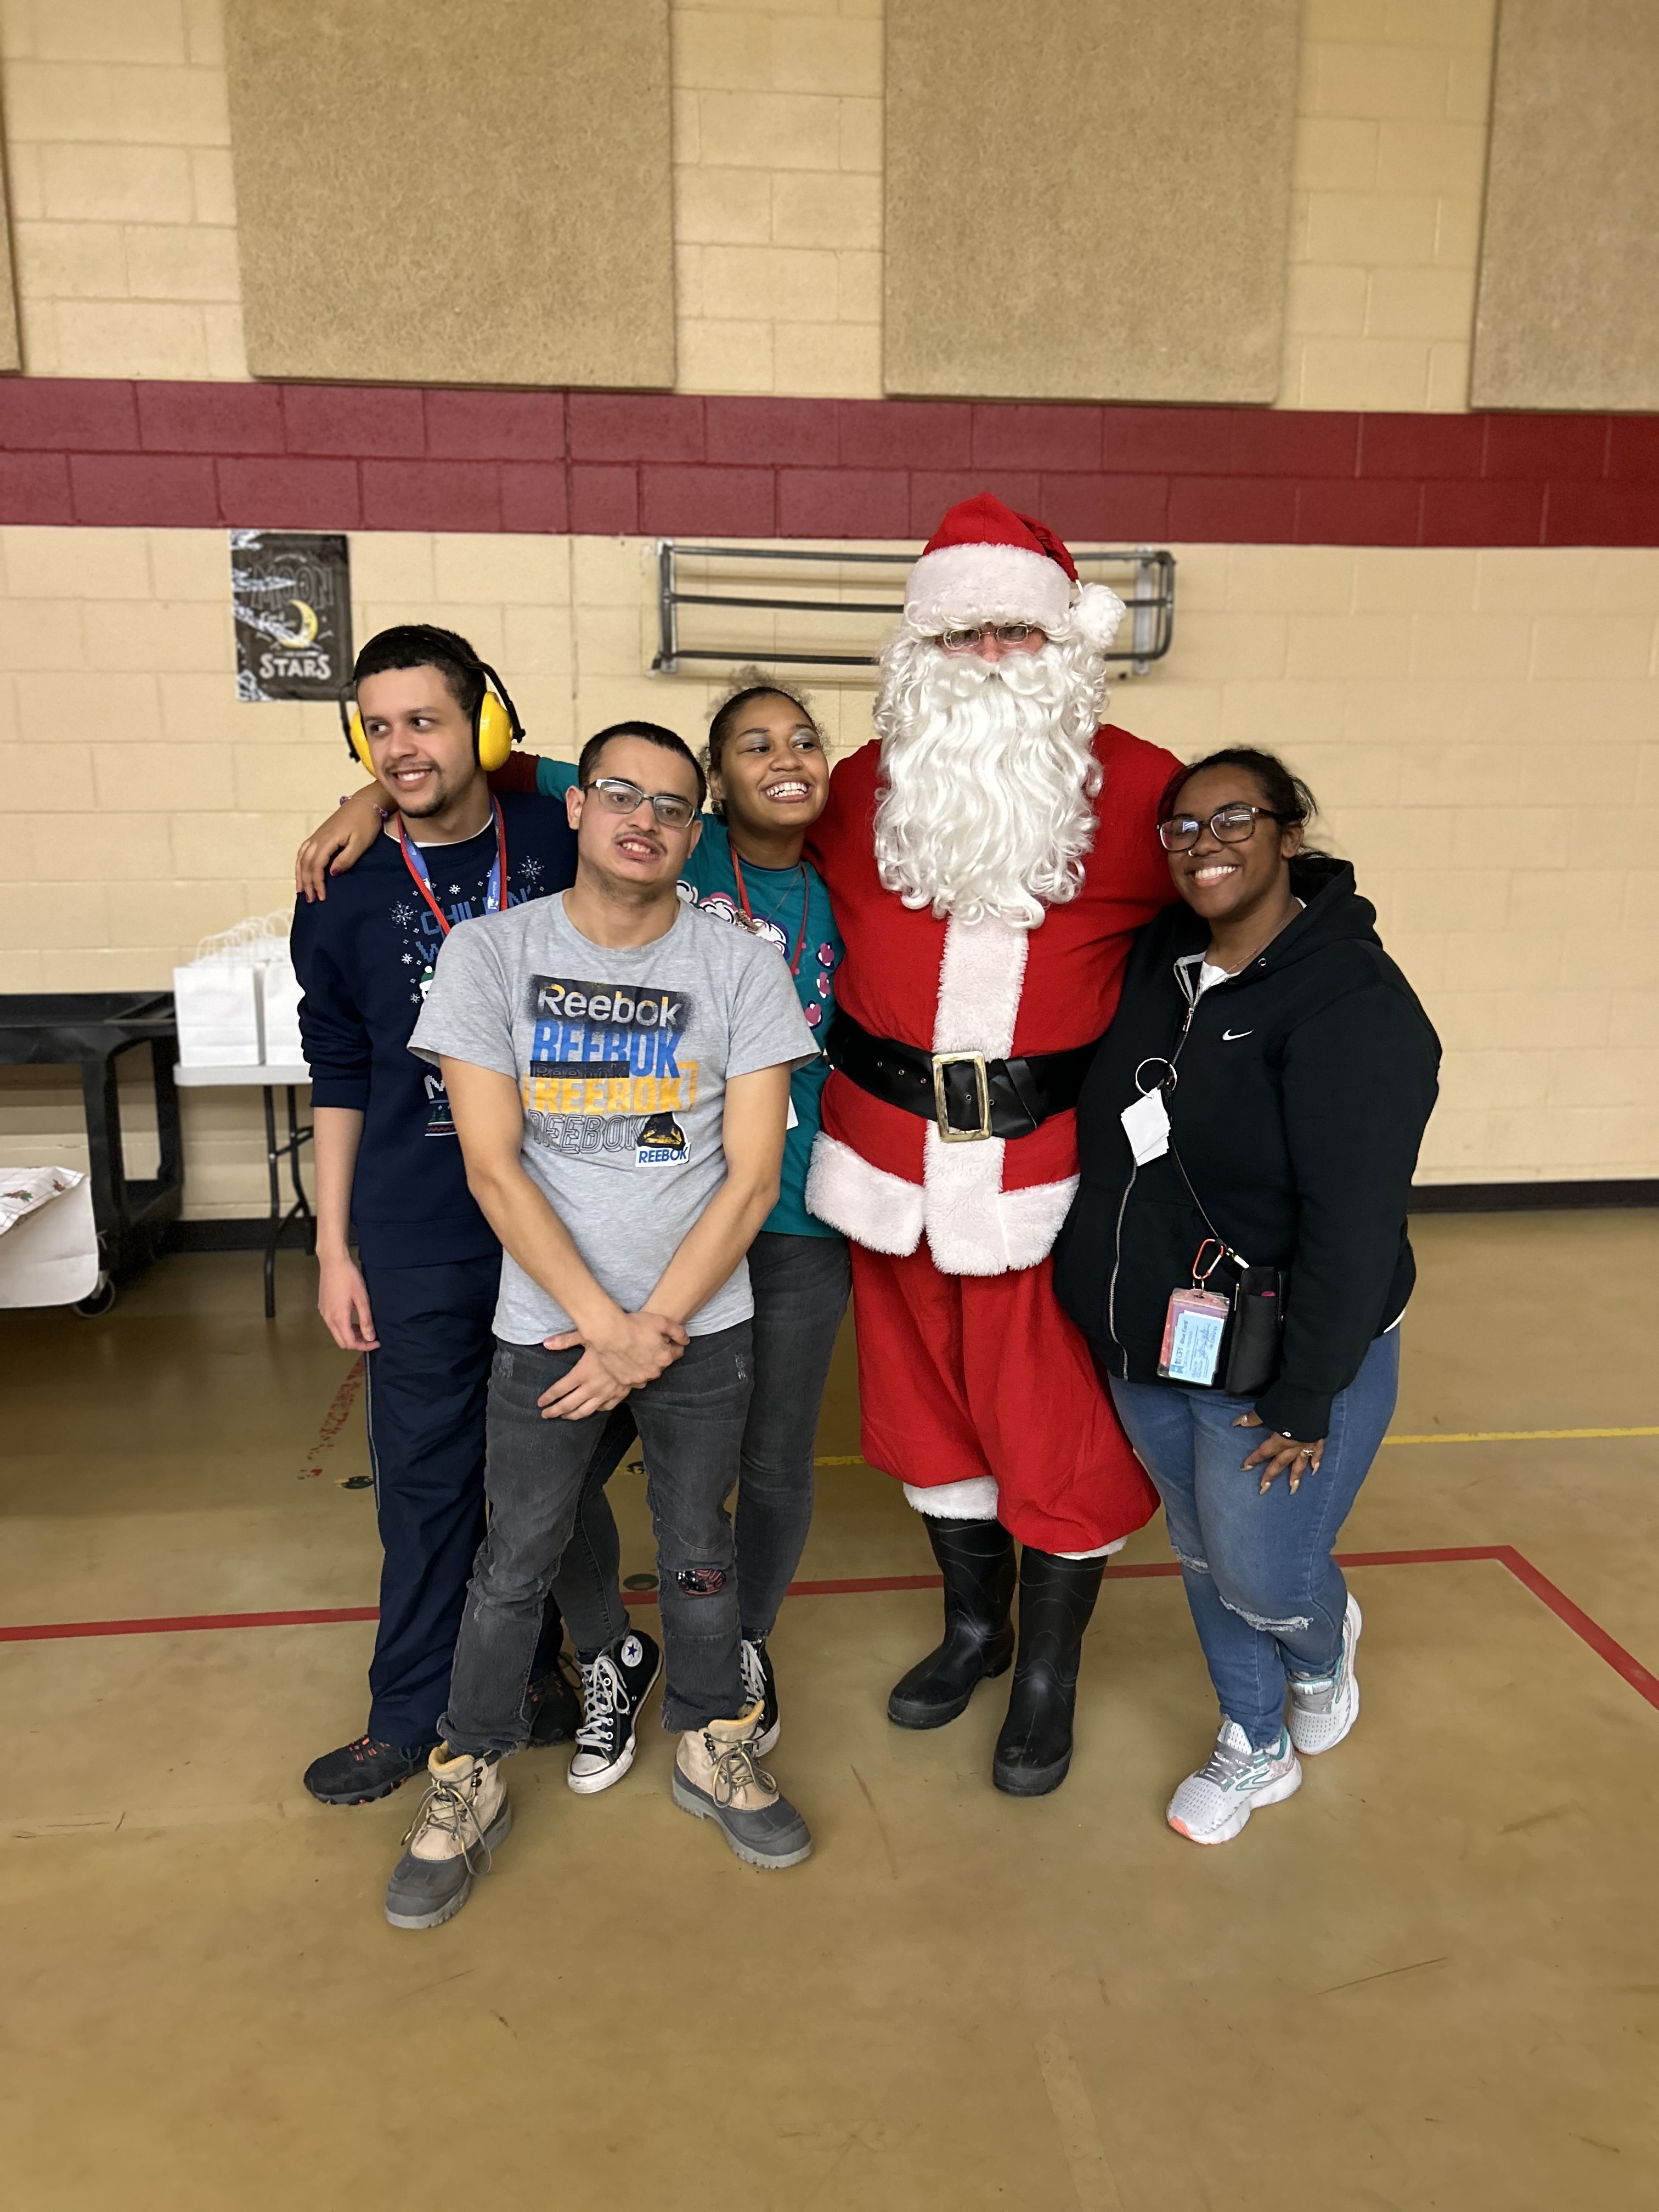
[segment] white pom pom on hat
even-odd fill
[[[1085,641],[1103,652],[1109,646],[1126,611],[1115,594],[1100,584],[1079,585],[1074,562],[1062,541],[1040,521],[1015,512],[990,493],[981,493],[949,508],[911,572],[906,586],[905,615],[915,629],[932,633],[986,621],[1026,621],[1051,632],[1062,629],[1069,617]]]

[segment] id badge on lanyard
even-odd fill
[[[453,926],[434,895],[430,870],[424,851],[408,839],[402,815],[398,817],[397,835],[404,863],[421,895],[436,921],[442,937],[447,938]],[[487,881],[484,896],[484,913],[492,915],[501,910],[507,870],[507,857],[503,817],[498,799],[491,798],[496,842],[496,854]],[[420,988],[422,1000],[434,977],[434,969],[429,965],[422,974]]]
[[[1210,1278],[1226,1255],[1226,1249],[1214,1237],[1205,1238],[1194,1261],[1192,1285],[1172,1292],[1168,1304],[1158,1371],[1160,1377],[1198,1387],[1208,1387],[1214,1384],[1231,1308],[1230,1297],[1206,1288]],[[1212,1245],[1215,1256],[1206,1260]]]

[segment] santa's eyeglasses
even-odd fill
[[[936,641],[945,653],[961,653],[976,651],[987,640],[994,639],[1008,647],[1022,646],[1033,639],[1046,642],[1046,633],[1038,625],[1024,623],[1009,623],[945,629]]]

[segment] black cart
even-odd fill
[[[101,1269],[98,1287],[76,1306],[79,1312],[99,1315],[112,1305],[118,1279],[149,1264],[161,1250],[168,1225],[179,1216],[182,1201],[182,1157],[178,1101],[173,1073],[179,1050],[173,994],[166,991],[0,994],[0,1066],[73,1065],[80,1068],[89,1158],[89,1174]],[[150,1048],[159,1146],[158,1171],[152,1179],[129,1178],[125,1171],[116,1062],[122,1054],[146,1042]]]

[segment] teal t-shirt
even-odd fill
[[[834,976],[844,952],[824,883],[810,862],[777,871],[743,863],[743,880],[757,934],[775,945],[784,961],[793,967],[796,992],[806,1021],[821,1042],[834,1011]],[[794,1069],[790,1089],[794,1122],[787,1133],[778,1203],[763,1226],[772,1233],[830,1237],[838,1233],[806,1211],[805,1191],[812,1146],[821,1124],[821,1096],[829,1066],[822,1056]],[[741,926],[743,902],[726,827],[712,816],[703,816],[702,836],[678,886],[682,899],[734,926]],[[545,797],[560,799],[575,782],[574,765],[542,757],[537,763],[538,790]]]

